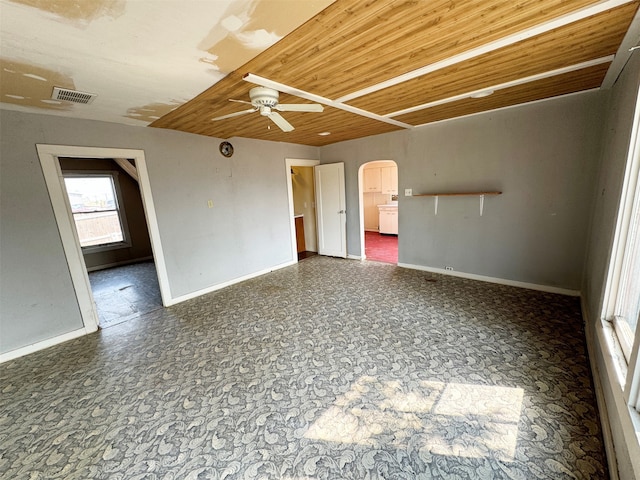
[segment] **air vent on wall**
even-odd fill
[[[68,101],[73,103],[88,104],[92,102],[97,95],[89,93],[57,87],[54,87],[52,96],[51,98],[55,100],[61,100]]]

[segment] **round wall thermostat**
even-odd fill
[[[219,149],[221,154],[226,157],[230,157],[233,155],[234,151],[233,147],[231,143],[225,141],[225,142],[220,143]]]

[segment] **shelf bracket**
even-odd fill
[[[465,192],[435,193],[413,194],[413,197],[434,197],[434,214],[437,215],[438,211],[438,206],[439,196],[479,196],[480,203],[479,208],[480,212],[480,216],[483,216],[484,205],[485,195],[500,195],[503,193],[500,191],[481,191],[477,192]]]

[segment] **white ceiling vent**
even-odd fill
[[[54,87],[51,99],[58,100],[68,101],[73,103],[88,104],[92,102],[97,95],[89,93],[57,87]]]

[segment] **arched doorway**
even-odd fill
[[[360,227],[361,249],[361,258],[370,260],[398,264],[398,167],[395,161],[389,160],[376,160],[361,165],[359,173]]]

